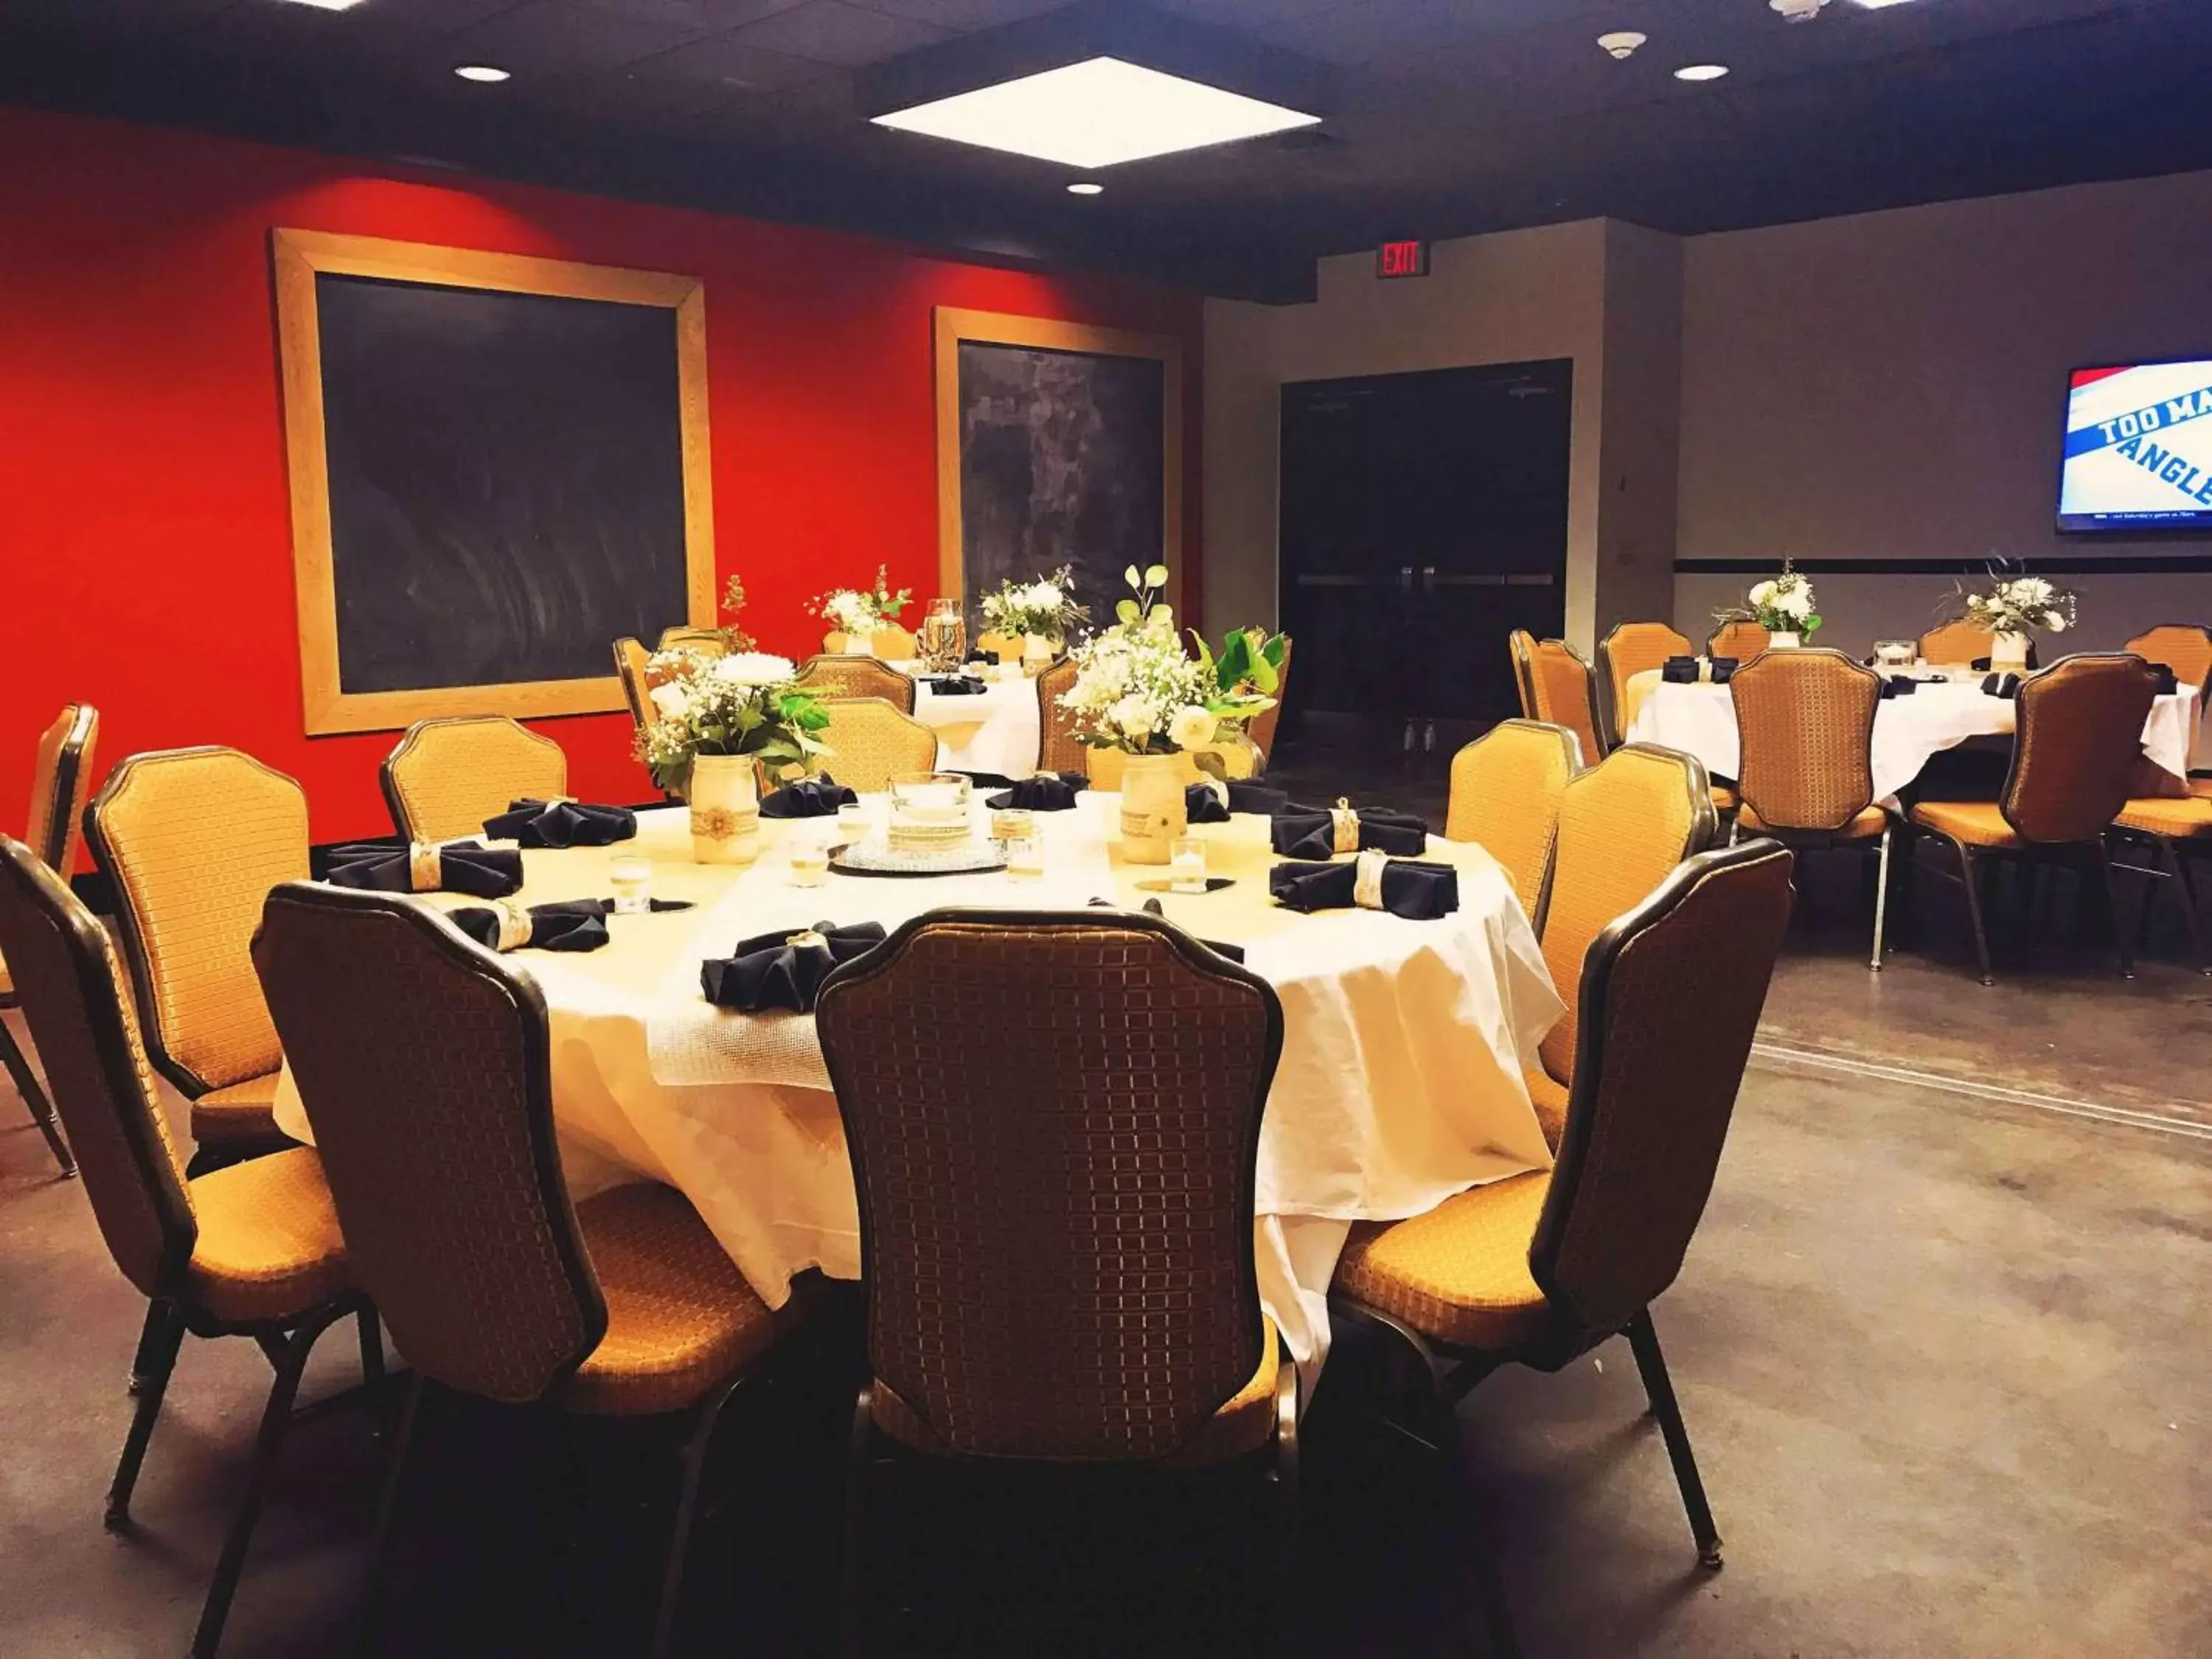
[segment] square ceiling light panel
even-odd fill
[[[1267,135],[1318,123],[1318,117],[1110,57],[1102,56],[875,117],[876,125],[1090,169]]]

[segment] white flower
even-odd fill
[[[1186,705],[1176,710],[1170,718],[1167,736],[1180,749],[1191,750],[1212,741],[1217,733],[1218,723],[1215,716],[1204,708],[1193,705]]]
[[[1156,729],[1161,711],[1158,704],[1134,691],[1120,697],[1106,712],[1107,720],[1125,736],[1133,738],[1146,738]]]
[[[2067,626],[2066,619],[2061,612],[2054,609],[2045,611],[2041,623],[2049,632],[2057,633],[2064,631]]]
[[[1793,588],[1776,596],[1775,605],[1784,613],[1801,619],[1810,616],[1812,612],[1812,595],[1801,586]]]
[[[711,672],[714,678],[737,686],[758,687],[779,684],[792,679],[795,670],[789,659],[764,653],[732,653],[716,661]]]
[[[1036,611],[1047,611],[1055,609],[1063,603],[1063,597],[1060,589],[1054,583],[1041,580],[1029,586],[1023,596],[1028,606]]]
[[[1778,589],[1778,582],[1770,580],[1762,581],[1755,585],[1748,591],[1747,602],[1752,607],[1758,608],[1765,606],[1775,599]]]
[[[689,713],[690,699],[689,692],[683,684],[672,683],[653,687],[649,693],[652,702],[664,718],[683,720]]]

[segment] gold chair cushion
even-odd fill
[[[2143,798],[2130,799],[2113,822],[2120,828],[2157,836],[2180,838],[2212,836],[2212,794],[2194,793],[2187,798]]]
[[[1267,1444],[1276,1427],[1276,1395],[1281,1365],[1294,1363],[1281,1349],[1273,1321],[1263,1316],[1262,1359],[1251,1378],[1182,1444],[1162,1462],[1179,1467],[1217,1462],[1252,1452]],[[889,1437],[913,1449],[938,1455],[953,1455],[927,1423],[879,1377],[872,1384],[872,1414],[876,1425]]]
[[[1514,1347],[1540,1333],[1547,1304],[1528,1267],[1530,1244],[1550,1187],[1549,1171],[1533,1171],[1460,1194],[1422,1215],[1390,1224],[1356,1223],[1338,1263],[1333,1290],[1399,1318],[1425,1335],[1460,1347],[1494,1351]]]
[[[346,1291],[349,1281],[343,1236],[316,1151],[297,1147],[216,1170],[191,1180],[187,1187],[199,1228],[186,1274],[190,1293],[210,1315],[233,1324],[288,1321]]]
[[[283,1138],[272,1114],[281,1073],[270,1072],[198,1096],[191,1103],[191,1132],[194,1140],[205,1146]]]
[[[1735,791],[1727,785],[1711,784],[1708,790],[1716,812],[1725,814],[1738,811],[1741,804]]]
[[[2016,831],[2005,821],[1996,802],[1957,801],[1923,802],[1913,808],[1910,817],[1914,823],[1949,836],[1966,845],[1997,848],[2015,847],[2024,844]]]
[[[1555,1152],[1564,1132],[1570,1089],[1539,1068],[1524,1073],[1524,1079],[1538,1120],[1548,1144]]]
[[[592,1414],[637,1415],[675,1411],[690,1406],[767,1350],[802,1310],[797,1295],[780,1312],[769,1310],[687,1200],[671,1188],[638,1183],[601,1193],[575,1206],[578,1219],[609,1316],[605,1337],[560,1392],[563,1406]]]
[[[1859,812],[1841,828],[1831,833],[1847,839],[1864,839],[1878,837],[1887,826],[1887,816],[1881,807],[1870,805]],[[1770,828],[1748,803],[1744,803],[1738,811],[1738,825],[1745,832],[1764,831]]]

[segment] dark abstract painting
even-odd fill
[[[1074,568],[1077,600],[1090,608],[1095,625],[1111,621],[1126,566],[1154,564],[1163,557],[1165,367],[1158,358],[1091,354],[963,339],[957,348],[963,570],[970,602],[1006,579],[1025,580],[1067,563]]]

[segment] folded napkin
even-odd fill
[[[1739,659],[1733,657],[1715,656],[1711,660],[1710,679],[1712,684],[1722,684],[1728,683],[1739,665]]]
[[[1986,676],[1982,682],[1980,689],[1984,694],[2006,700],[2017,699],[2021,682],[2020,676],[2014,673],[1991,674]]]
[[[1054,811],[1070,809],[1076,805],[1076,795],[1088,786],[1084,774],[1069,772],[1047,773],[1016,781],[1009,789],[987,798],[986,805],[994,810],[1022,809],[1041,811]]]
[[[1225,823],[1233,813],[1273,817],[1291,805],[1287,793],[1248,780],[1224,781],[1209,779],[1186,787],[1186,810],[1188,821],[1192,823]]]
[[[334,884],[390,892],[455,891],[484,898],[504,898],[522,885],[522,858],[519,850],[491,848],[476,842],[441,844],[417,842],[404,846],[372,843],[342,845],[331,851],[328,880]]]
[[[2158,677],[2157,696],[2172,696],[2178,693],[2179,687],[2179,675],[2171,665],[2162,663],[2153,662],[2149,665]]]
[[[511,801],[509,811],[483,821],[483,835],[494,840],[512,840],[530,849],[603,846],[635,837],[637,830],[635,812],[621,807],[586,805],[564,797],[547,800],[528,798]]]
[[[1243,946],[1229,943],[1202,939],[1198,941],[1214,952],[1234,963],[1242,963],[1246,960]],[[1144,914],[1165,920],[1164,908],[1159,897],[1146,898],[1141,908]],[[1089,902],[1092,907],[1117,908],[1111,901],[1103,898],[1095,898]]]
[[[1273,852],[1286,857],[1327,860],[1338,853],[1370,850],[1410,856],[1425,851],[1426,822],[1415,816],[1378,808],[1354,809],[1341,797],[1333,810],[1287,803],[1272,815],[1271,837]]]
[[[1916,695],[1918,689],[1918,682],[1906,676],[1891,676],[1884,678],[1880,694],[1881,700],[1887,700]]]
[[[759,816],[772,819],[796,819],[833,816],[841,805],[857,804],[858,795],[853,789],[836,784],[833,777],[826,772],[817,776],[797,781],[769,793],[759,802]]]
[[[839,928],[823,921],[807,930],[766,934],[739,941],[732,957],[702,962],[702,986],[706,1000],[720,1007],[751,1012],[778,1009],[800,1012],[812,1012],[820,986],[836,967],[866,953],[885,939],[885,928],[873,922]]]
[[[610,942],[605,919],[615,910],[611,899],[584,899],[523,907],[501,900],[488,907],[459,907],[445,913],[449,921],[483,946],[502,952],[527,948],[588,952]],[[691,909],[691,901],[650,900],[653,913]]]
[[[1414,920],[1438,919],[1458,909],[1456,870],[1450,865],[1408,860],[1395,860],[1378,851],[1363,851],[1355,860],[1317,866],[1290,864],[1275,866],[1269,872],[1270,894],[1284,906],[1304,912],[1355,907],[1383,909],[1396,916]]]
[[[937,696],[970,696],[984,694],[988,689],[987,682],[979,678],[962,674],[928,678],[926,683],[930,684]]]
[[[1690,655],[1668,658],[1662,667],[1662,682],[1672,684],[1696,684],[1699,681],[1701,665],[1698,659]]]

